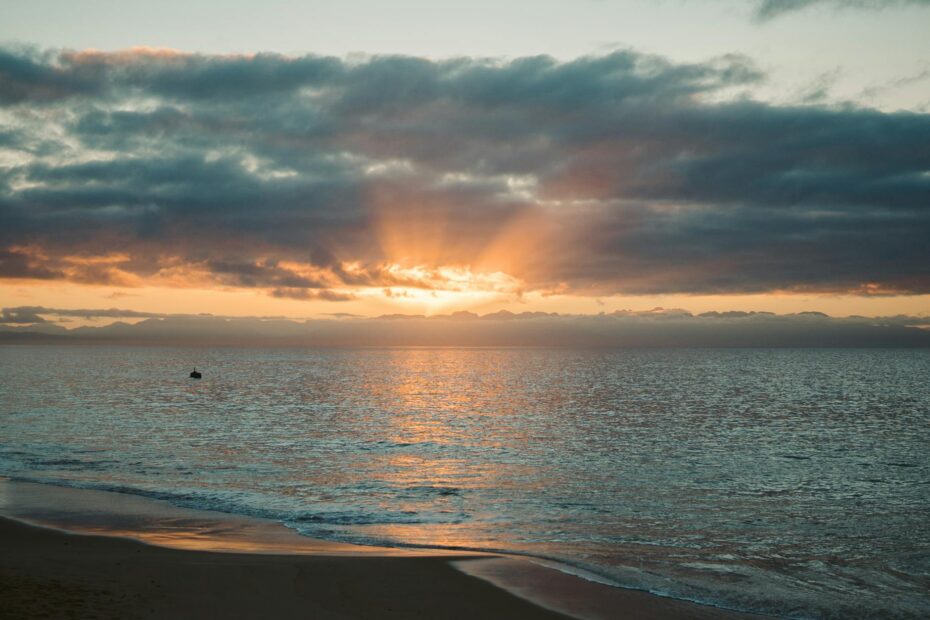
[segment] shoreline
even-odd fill
[[[41,599],[63,602],[56,618],[91,609],[102,612],[132,598],[137,617],[260,617],[299,617],[314,613],[320,617],[402,617],[483,617],[604,619],[629,616],[646,619],[708,618],[745,619],[763,617],[601,584],[522,557],[466,551],[361,546],[308,538],[275,521],[177,507],[164,501],[134,495],[0,479],[0,540],[5,552],[0,560],[0,605],[30,605]],[[279,609],[260,612],[262,599],[274,596]],[[180,573],[206,587],[192,590],[177,580]],[[12,617],[32,617],[42,610],[22,608]],[[127,570],[113,571],[116,556],[127,563]],[[288,576],[283,583],[267,577],[273,574]],[[391,584],[389,589],[371,588],[371,583]],[[332,588],[346,595],[333,598]],[[128,606],[115,617],[126,617]],[[237,607],[224,606],[234,598]]]

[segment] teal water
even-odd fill
[[[168,499],[179,505],[274,518],[310,536],[355,542],[500,550],[558,559],[623,585],[734,608],[800,618],[927,617],[930,610],[930,350],[727,349],[679,350],[400,349],[356,350],[14,346],[0,348],[0,474],[19,479],[114,490]],[[194,364],[205,373],[199,382],[186,377]]]

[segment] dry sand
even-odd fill
[[[0,525],[0,618],[282,618],[501,618],[528,619],[565,618],[454,569],[444,557],[340,557],[207,552],[158,547],[122,538],[70,534],[2,519]]]

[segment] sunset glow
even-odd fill
[[[0,618],[437,618],[589,619],[930,618],[930,0],[158,0],[0,0]]]
[[[124,48],[8,49],[0,60],[0,198],[0,305],[12,330],[51,321],[72,326],[172,314],[295,318],[512,312],[579,314],[669,308],[692,312],[821,312],[836,316],[925,316],[930,310],[926,219],[928,122],[918,105],[905,112],[863,101],[837,107],[826,100],[778,99],[767,88],[767,66],[739,53],[689,60],[625,48],[575,56],[459,57],[400,55],[327,55],[252,50],[190,51],[178,46],[134,43]],[[768,33],[782,14],[763,3],[753,15]],[[83,310],[69,316],[35,309]]]

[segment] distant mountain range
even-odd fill
[[[352,316],[304,320],[252,317],[221,317],[205,315],[162,315],[131,323],[120,321],[104,326],[67,328],[50,321],[26,325],[0,324],[0,343],[78,343],[300,346],[498,346],[667,347],[671,346],[848,347],[930,347],[930,317],[861,317],[833,318],[818,312],[783,315],[753,312],[714,312],[696,315],[680,310],[655,309],[643,312],[624,311],[595,315],[562,315],[532,312],[518,314],[504,311],[483,315],[466,312],[430,317],[397,314],[370,318]]]

